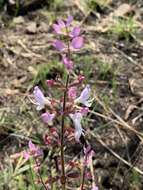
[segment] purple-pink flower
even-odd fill
[[[47,100],[42,92],[38,86],[35,86],[34,91],[33,90],[34,97],[36,102],[35,103],[37,106],[37,110],[42,110],[44,108],[46,104],[49,104],[49,101]]]
[[[90,107],[91,104],[90,104],[89,100],[90,96],[90,92],[91,90],[89,85],[86,85],[86,86],[83,90],[80,95],[75,101],[75,103],[81,103],[86,106],[89,107]]]
[[[53,119],[54,119],[55,115],[54,113],[50,114],[49,112],[46,112],[41,115],[41,120],[42,118],[43,122],[48,124],[52,123]]]
[[[56,49],[56,50],[61,51],[63,51],[65,48],[65,44],[60,40],[56,40],[53,44]]]
[[[77,88],[75,87],[70,87],[68,91],[68,97],[72,99],[75,99],[77,94]]]
[[[70,26],[71,22],[72,24],[73,18],[70,14],[70,17],[69,15],[65,23],[67,27]]]
[[[87,107],[83,107],[80,109],[80,113],[83,115],[85,115],[89,112],[89,108]]]
[[[99,190],[98,186],[94,185],[93,186],[91,190]]]
[[[62,61],[65,66],[67,70],[69,70],[73,69],[73,62],[70,60],[64,55],[63,54]]]
[[[43,152],[39,147],[32,143],[31,139],[28,143],[28,146],[29,150],[25,151],[24,150],[23,157],[26,159],[24,160],[28,160],[31,156],[35,157],[44,155],[43,154]]]
[[[54,24],[53,27],[54,31],[58,34],[61,34],[66,35],[66,33],[67,35],[66,28],[70,26],[71,22],[73,21],[73,17],[71,16],[70,16],[65,20],[67,21],[59,20],[58,20],[57,24]]]
[[[84,81],[83,80],[86,78],[82,75],[79,75],[78,78],[78,80],[80,83]]]
[[[23,154],[23,156],[26,161],[29,160],[30,156],[30,153],[28,151],[24,151]]]
[[[71,46],[75,49],[81,49],[82,48],[84,44],[84,40],[82,36],[80,36],[73,38],[73,39],[71,43]]]
[[[79,26],[75,27],[74,27],[70,34],[70,35],[72,38],[76,37],[80,35],[81,30]]]
[[[77,112],[73,114],[72,113],[70,114],[69,115],[73,122],[75,127],[75,139],[78,143],[80,140],[80,138],[84,131],[81,125],[82,115],[80,112]]]
[[[51,79],[46,81],[49,87],[51,87],[55,84],[55,80]]]

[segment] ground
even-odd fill
[[[52,32],[52,24],[58,17],[62,18],[69,14],[74,16],[75,24],[81,24],[85,41],[85,47],[74,57],[75,63],[75,74],[83,73],[87,79],[86,81],[91,85],[94,102],[91,109],[84,126],[86,132],[85,137],[91,144],[95,152],[94,163],[95,172],[99,185],[100,189],[139,190],[143,189],[143,162],[142,141],[143,135],[142,131],[143,121],[143,115],[142,111],[143,101],[143,39],[142,35],[143,29],[142,21],[143,17],[143,3],[141,0],[135,1],[128,0],[116,1],[110,1],[105,5],[95,4],[94,0],[87,8],[79,1],[66,1],[59,8],[51,7],[53,8],[45,7],[29,12],[25,15],[10,16],[4,11],[1,12],[0,31],[0,99],[0,168],[3,172],[0,175],[0,189],[22,189],[17,186],[16,177],[11,177],[15,171],[15,167],[12,155],[25,149],[27,145],[27,140],[30,136],[35,142],[40,142],[46,130],[49,131],[41,122],[35,108],[31,103],[28,96],[32,91],[34,85],[38,84],[42,85],[41,81],[49,77],[55,72],[60,72],[51,69],[49,65],[54,63],[58,58],[51,44],[55,36]],[[73,154],[72,150],[76,147],[73,145],[67,152]],[[21,170],[19,175],[23,175]]]

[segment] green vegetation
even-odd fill
[[[130,180],[131,186],[130,184],[131,188],[138,189],[138,187],[142,188],[141,187],[140,179],[141,181],[140,176],[135,170],[132,170],[132,173],[130,175]]]
[[[136,39],[136,35],[138,27],[136,22],[135,21],[132,17],[129,17],[125,18],[116,18],[114,19],[114,23],[110,29],[109,30],[109,34],[110,34],[118,38],[119,39],[126,39],[124,40]]]
[[[65,0],[50,0],[50,9],[53,10],[58,10],[62,8],[64,1]]]
[[[51,79],[55,79],[58,75],[59,77],[59,75],[64,77],[65,73],[65,72],[64,68],[62,64],[57,61],[59,60],[55,60],[55,61],[45,64],[41,64],[37,66],[37,69],[36,67],[37,73],[35,77],[34,75],[34,79],[33,81],[34,85],[39,85],[39,84],[43,86],[44,87],[46,87],[47,85],[45,86],[45,81]]]
[[[103,9],[107,6],[110,1],[108,0],[89,0],[87,1],[87,5],[90,9],[94,10]]]
[[[115,76],[116,72],[116,71],[113,64],[110,64],[106,62],[104,62],[101,60],[97,60],[96,65],[97,63],[98,69],[98,74],[100,79],[103,80],[108,80],[109,81],[110,80]]]
[[[74,58],[75,62],[74,60],[75,63],[77,74],[79,70],[80,71],[84,74],[86,79],[88,80],[93,77],[95,62],[95,58],[93,56],[87,55],[84,55],[80,56],[75,56]]]
[[[4,4],[5,0],[0,0],[0,11],[4,6]]]

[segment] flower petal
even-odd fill
[[[91,190],[99,190],[98,186],[94,185]]]
[[[86,85],[86,86],[81,93],[81,96],[80,94],[81,99],[86,100],[88,100],[90,96],[90,92],[91,90],[89,85]]]
[[[82,134],[83,133],[82,128],[78,128],[80,129],[75,129],[75,140],[78,142],[80,142],[80,138]]]
[[[46,101],[46,99],[44,95],[41,90],[40,90],[38,86],[35,86],[34,91],[33,92],[37,107],[37,110],[40,110],[44,108]]]
[[[42,119],[44,123],[51,123],[53,119],[55,116],[55,114],[50,114],[49,112],[45,112],[47,113],[43,113],[41,116],[41,120]]]
[[[75,127],[75,139],[78,143],[80,140],[80,138],[83,133],[84,130],[83,130],[81,125],[82,115],[80,112],[77,112],[73,114],[69,114],[69,115],[73,122]]]
[[[30,156],[29,152],[28,151],[24,151],[23,154],[23,156],[26,161],[29,160]]]
[[[65,56],[64,55],[62,59],[64,66],[65,64],[65,67],[69,70],[73,69],[73,62],[70,60]]]
[[[58,22],[58,24],[61,29],[64,28],[65,28],[65,24],[64,21],[59,19]]]
[[[28,146],[30,150],[31,151],[35,151],[36,150],[36,146],[33,144],[31,140],[28,142]]]
[[[76,37],[80,35],[81,30],[79,26],[75,27],[74,27],[71,33],[71,37]]]
[[[61,29],[59,25],[57,24],[53,24],[53,28],[54,30],[57,34],[61,34]]]
[[[83,90],[80,95],[75,101],[75,103],[81,103],[88,107],[92,106],[91,105],[90,100],[89,102],[90,92],[91,90],[89,85],[86,85],[86,86]]]
[[[68,17],[66,21],[66,26],[68,27],[71,23],[73,21],[73,17],[71,15],[69,16]]]
[[[70,87],[68,91],[68,97],[72,99],[75,99],[76,97],[77,92],[77,88],[75,87]]]
[[[63,51],[65,48],[65,46],[63,42],[59,40],[56,40],[54,43],[54,47],[59,51]]]
[[[82,113],[82,115],[85,115],[89,112],[89,108],[88,107],[84,107],[80,109],[80,113]]]
[[[73,38],[73,39],[71,43],[72,47],[75,49],[79,49],[83,47],[84,41],[83,37],[77,37]]]

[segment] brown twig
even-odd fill
[[[92,132],[90,132],[91,135],[96,138],[97,141],[104,147],[114,156],[125,164],[127,165],[136,171],[140,174],[143,175],[143,171],[138,168],[134,166],[130,163],[121,157],[115,152],[104,143],[104,141],[101,141],[103,140],[99,137],[101,136],[96,135]]]

